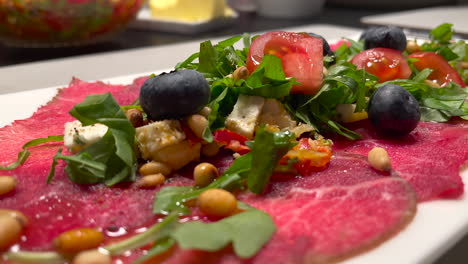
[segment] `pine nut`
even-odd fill
[[[241,66],[234,71],[232,76],[235,82],[242,79],[244,80],[247,79],[250,74],[248,68],[244,66]]]
[[[24,227],[28,224],[28,220],[24,214],[19,211],[15,210],[7,209],[0,209],[0,217],[4,216],[8,216],[11,217],[15,219],[20,223],[22,227]]]
[[[59,252],[66,253],[77,253],[82,251],[96,248],[103,242],[104,238],[103,234],[95,229],[89,228],[78,228],[63,233],[58,236],[54,239],[54,243],[55,247]]]
[[[416,41],[412,40],[408,41],[407,44],[406,50],[408,53],[412,53],[420,51],[420,47],[417,43]]]
[[[208,185],[216,179],[219,175],[218,169],[213,165],[209,163],[199,163],[194,169],[194,175],[195,185],[199,187],[204,187]]]
[[[230,215],[236,211],[237,207],[237,201],[234,195],[226,190],[220,189],[208,189],[199,195],[198,199],[198,203],[200,210],[204,213],[209,216],[218,217],[226,217]]]
[[[198,114],[204,116],[205,118],[209,118],[208,117],[210,114],[212,110],[207,106],[204,107],[200,110]]]
[[[201,152],[204,156],[211,157],[215,156],[219,151],[220,149],[220,145],[219,147],[218,143],[213,141],[213,142],[203,145],[202,144]]]
[[[468,62],[464,61],[462,61],[458,63],[457,66],[462,69],[468,69]]]
[[[7,249],[20,240],[22,233],[22,226],[19,221],[9,215],[0,215],[0,252],[1,250],[5,250]]]
[[[143,188],[149,188],[157,186],[163,184],[165,181],[165,177],[163,174],[159,173],[158,174],[148,175],[141,178],[136,183],[138,187]]]
[[[17,182],[15,178],[11,176],[0,176],[0,195],[3,195],[11,192],[16,188]]]
[[[208,119],[201,115],[195,114],[196,115],[192,115],[187,118],[187,123],[190,128],[198,138],[202,138],[203,136],[203,132],[208,126]]]
[[[134,127],[139,127],[144,125],[143,115],[141,111],[137,109],[133,108],[126,111],[125,114],[127,118],[133,126]]]
[[[111,257],[107,254],[102,253],[97,250],[90,250],[86,251],[83,251],[76,255],[73,259],[73,264],[110,264],[113,262],[112,261]]]
[[[390,171],[391,169],[391,161],[389,156],[387,152],[384,148],[378,147],[374,147],[368,154],[368,161],[373,168],[377,170],[384,171]]]
[[[139,173],[144,176],[149,175],[162,173],[164,176],[168,176],[171,173],[172,169],[167,165],[161,162],[152,161],[142,165],[139,170]]]

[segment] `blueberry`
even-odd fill
[[[371,122],[378,133],[387,136],[403,136],[409,133],[416,128],[420,119],[419,105],[414,96],[401,86],[392,84],[386,84],[377,89],[371,97],[368,106],[368,115]]]
[[[140,104],[145,112],[151,120],[176,119],[184,117],[198,112],[208,103],[210,95],[210,86],[202,74],[194,70],[183,69],[160,74],[145,81],[140,90]]]
[[[406,50],[407,41],[406,36],[402,29],[394,26],[375,26],[377,27],[372,27],[363,32],[361,36],[360,35],[360,40],[364,40],[364,48],[368,49],[380,47],[394,49],[402,51]]]
[[[313,37],[322,39],[323,43],[323,55],[326,56],[334,56],[334,52],[331,49],[327,40],[320,35],[313,33],[308,33],[309,35]]]

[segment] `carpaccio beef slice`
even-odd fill
[[[244,195],[241,199],[272,214],[279,228],[275,236],[252,262],[275,261],[276,254],[288,251],[297,254],[286,254],[287,260],[331,260],[343,257],[372,246],[403,227],[413,214],[415,206],[414,194],[405,181],[394,177],[381,177],[363,163],[357,167],[353,167],[354,162],[347,162],[356,173],[357,177],[345,173],[339,164],[346,164],[346,159],[333,159],[329,169],[310,176],[272,184],[272,190],[265,196]],[[156,190],[138,189],[132,185],[115,188],[108,188],[102,185],[82,186],[70,182],[63,170],[63,162],[57,167],[58,173],[50,185],[45,184],[50,167],[51,159],[61,145],[60,143],[48,143],[43,146],[31,148],[31,157],[24,165],[13,171],[3,171],[2,174],[15,176],[18,180],[17,190],[8,196],[0,198],[0,208],[20,209],[31,220],[20,247],[27,250],[46,250],[51,248],[51,242],[54,237],[65,230],[81,227],[101,227],[107,235],[108,242],[114,236],[124,233],[131,233],[135,230],[153,223],[157,220],[151,213],[151,207]],[[0,164],[5,165],[14,161],[24,142],[36,138],[63,133],[63,124],[73,119],[68,114],[69,109],[83,100],[86,95],[110,91],[116,98],[120,104],[130,104],[137,96],[144,77],[127,86],[105,84],[101,82],[89,83],[74,79],[68,88],[62,89],[59,93],[48,105],[41,108],[29,119],[19,121],[0,129],[0,141],[4,149],[0,154]],[[196,251],[178,251],[174,258],[189,256],[195,261],[200,254],[205,260],[213,259],[217,262],[233,262],[232,254],[226,253],[223,257]],[[170,184],[177,185],[185,185],[193,183],[188,177],[177,176],[171,179]],[[137,256],[138,252],[132,256],[123,258],[124,262],[129,262]],[[419,174],[415,176],[422,180],[429,175]],[[342,177],[333,177],[329,175],[342,175]],[[401,147],[400,151],[404,152],[405,148]],[[283,252],[279,249],[284,246]]]
[[[416,196],[411,186],[404,180],[394,175],[382,175],[370,168],[364,156],[337,153],[327,169],[308,176],[271,183],[271,189],[264,195],[257,195],[250,193],[242,194],[239,199],[270,214],[278,228],[272,240],[252,259],[240,260],[227,250],[222,255],[192,250],[178,250],[165,263],[175,264],[180,263],[247,263],[251,264],[274,263],[331,263],[372,248],[404,228],[412,219],[416,211]]]
[[[413,186],[417,193],[419,201],[424,201],[439,198],[458,198],[462,196],[464,185],[460,175],[462,170],[468,163],[468,122],[463,120],[454,120],[448,123],[420,122],[416,129],[407,136],[399,138],[383,138],[376,134],[369,121],[365,120],[355,124],[349,127],[362,135],[363,139],[352,142],[340,139],[334,139],[334,150],[355,153],[365,155],[374,147],[381,147],[386,149],[392,161],[392,168],[396,171]]]

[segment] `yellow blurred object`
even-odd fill
[[[230,8],[229,8],[224,0],[149,0],[149,5],[151,10],[151,14],[154,18],[176,20],[188,22],[198,22],[210,20],[215,18],[232,16],[235,12]]]

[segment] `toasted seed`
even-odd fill
[[[125,114],[127,118],[133,126],[134,127],[139,127],[144,125],[144,121],[142,112],[140,110],[133,108],[126,111]]]
[[[408,53],[412,53],[420,51],[420,47],[417,43],[416,41],[412,40],[410,41],[408,41],[407,44],[406,50]]]
[[[77,229],[70,230],[61,234],[54,239],[54,244],[57,251],[64,253],[77,253],[82,251],[96,248],[103,242],[104,238],[103,234],[97,230],[92,228],[79,228]]]
[[[200,194],[198,198],[198,204],[201,211],[205,214],[209,216],[218,217],[226,217],[232,214],[236,210],[237,206],[237,201],[234,195],[226,190],[220,189],[208,189]]]
[[[3,195],[11,192],[16,188],[17,182],[15,178],[11,176],[0,176],[0,195]]]
[[[461,68],[462,69],[468,69],[468,62],[464,61],[460,61],[462,62],[457,63],[457,67]]]
[[[25,215],[21,212],[16,210],[6,209],[0,209],[0,217],[3,216],[7,216],[11,217],[15,219],[20,223],[22,227],[24,227],[28,224],[28,220]]]
[[[83,251],[76,255],[73,259],[73,264],[110,264],[112,261],[111,256],[107,254],[101,253],[100,251],[96,250],[90,250],[86,251]]]
[[[374,147],[368,154],[368,161],[373,168],[382,171],[390,171],[391,169],[391,161],[389,156],[387,152],[384,148],[378,147]]]
[[[208,118],[209,114],[210,116],[211,111],[212,111],[210,107],[206,106],[202,108],[198,113],[200,115],[205,116],[203,117]]]
[[[208,122],[207,118],[201,115],[197,114],[193,115],[192,115],[187,118],[187,123],[190,128],[198,138],[202,138],[203,136],[203,132],[208,126]]]
[[[217,142],[213,141],[213,142],[203,145],[202,144],[201,152],[204,156],[211,157],[212,157],[219,153],[220,147]]]
[[[233,72],[232,78],[233,76],[234,81],[237,81],[243,79],[243,80],[247,79],[250,74],[248,68],[244,66],[242,66],[238,68]]]
[[[142,165],[139,170],[139,173],[144,176],[149,175],[162,173],[164,176],[168,176],[171,173],[172,169],[167,165],[161,162],[152,161]]]
[[[194,175],[195,185],[200,187],[204,187],[208,185],[216,179],[219,175],[218,169],[213,165],[209,163],[199,163],[194,169]]]
[[[165,181],[165,177],[163,174],[159,173],[158,174],[154,174],[145,176],[139,179],[136,183],[138,187],[143,188],[149,188],[157,186],[163,184]]]
[[[0,215],[0,251],[5,250],[7,249],[20,240],[22,233],[22,228],[23,230],[21,223],[15,219],[15,218],[5,214],[6,215]]]

